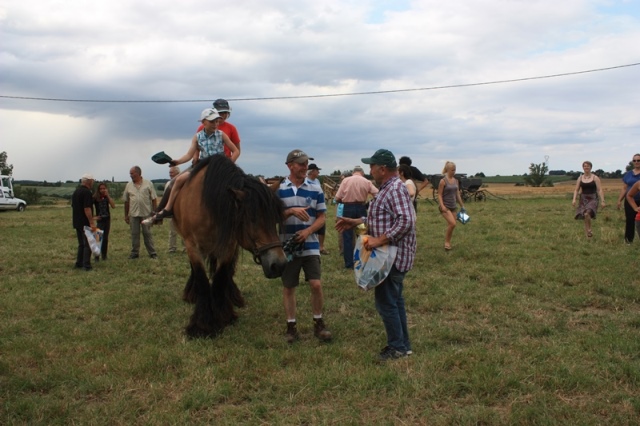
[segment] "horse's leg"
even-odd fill
[[[222,285],[221,286],[224,291],[224,297],[228,300],[235,306],[242,309],[245,305],[245,301],[240,291],[235,282],[234,277],[236,270],[237,261],[239,253],[237,249],[233,256],[229,260],[222,263],[218,272],[221,276]],[[211,275],[215,277],[215,272],[211,270]]]
[[[189,303],[194,304],[196,300],[194,280],[195,280],[195,275],[193,267],[191,267],[190,276],[186,284],[184,289],[182,298],[185,302]]]
[[[191,337],[214,337],[222,328],[221,324],[214,318],[212,306],[212,300],[210,296],[211,288],[203,263],[192,265],[194,277],[193,281],[194,291],[196,298],[194,311],[186,328],[187,335]]]
[[[236,321],[237,315],[234,309],[234,305],[240,307],[244,306],[245,302],[233,279],[233,275],[235,271],[235,257],[234,262],[228,263],[222,263],[213,275],[211,291],[212,305],[216,311],[214,315],[219,318],[221,324],[228,325]]]

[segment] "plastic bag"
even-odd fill
[[[469,216],[464,208],[463,208],[458,212],[457,216],[457,220],[463,224],[465,224],[469,222],[470,220],[470,216]]]
[[[101,251],[102,238],[104,231],[97,229],[94,233],[91,228],[87,226],[84,226],[84,232],[86,236],[93,255],[98,256],[100,255]]]
[[[356,282],[359,287],[365,290],[373,288],[380,284],[389,274],[394,263],[397,252],[397,246],[387,245],[368,250],[364,247],[363,240],[369,236],[363,234],[357,238],[354,251],[354,270]]]

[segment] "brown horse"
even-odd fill
[[[254,260],[261,265],[266,278],[280,277],[287,262],[277,231],[277,226],[284,221],[283,205],[280,199],[265,185],[255,178],[248,176],[224,155],[215,155],[199,162],[177,196],[174,207],[174,222],[177,230],[184,240],[191,267],[191,273],[184,290],[183,299],[196,305],[186,330],[190,337],[214,336],[238,318],[233,307],[244,307],[244,300],[233,278],[236,268],[240,247],[253,253]],[[208,263],[210,281],[204,264]]]

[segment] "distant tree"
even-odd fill
[[[563,176],[567,174],[568,173],[564,170],[552,170],[547,173],[551,176],[554,175],[559,176]]]
[[[331,176],[339,176],[341,173],[341,171],[339,170],[334,170],[331,174]]]
[[[483,172],[479,172],[477,173],[473,176],[482,178],[486,177],[484,173]]]
[[[633,162],[631,161],[630,160],[625,169],[625,171],[629,171],[633,169]]]
[[[548,170],[548,166],[544,163],[538,164],[531,163],[529,170],[529,174],[524,176],[525,183],[529,186],[538,187],[542,186],[546,183],[551,183],[549,186],[553,186],[549,179],[547,179],[546,174]]]
[[[600,169],[598,169],[593,173],[600,178],[604,177],[605,173],[604,170]]]
[[[20,185],[16,185],[14,188],[14,197],[24,199],[27,203],[32,205],[34,204],[38,204],[41,198],[42,194],[39,193],[36,188],[24,188]]]
[[[7,164],[7,159],[8,155],[7,155],[6,151],[4,151],[0,153],[0,174],[5,175],[12,175],[13,165],[11,164]]]
[[[617,169],[612,177],[617,178],[621,178],[622,176],[622,171],[619,169]]]

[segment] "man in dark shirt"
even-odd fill
[[[422,173],[418,168],[412,165],[412,161],[410,157],[406,156],[402,156],[398,161],[399,165],[405,164],[410,167],[411,171],[412,179],[416,185],[418,195],[421,190],[425,188],[429,183],[427,176]],[[417,182],[420,182],[419,186]]]
[[[81,184],[74,192],[72,196],[72,220],[73,226],[76,232],[78,243],[77,256],[75,266],[77,268],[83,268],[87,271],[92,270],[91,261],[91,250],[86,236],[84,232],[84,225],[93,228],[97,227],[93,215],[93,202],[91,189],[93,186],[94,180],[93,176],[89,174],[84,174],[81,179]]]

